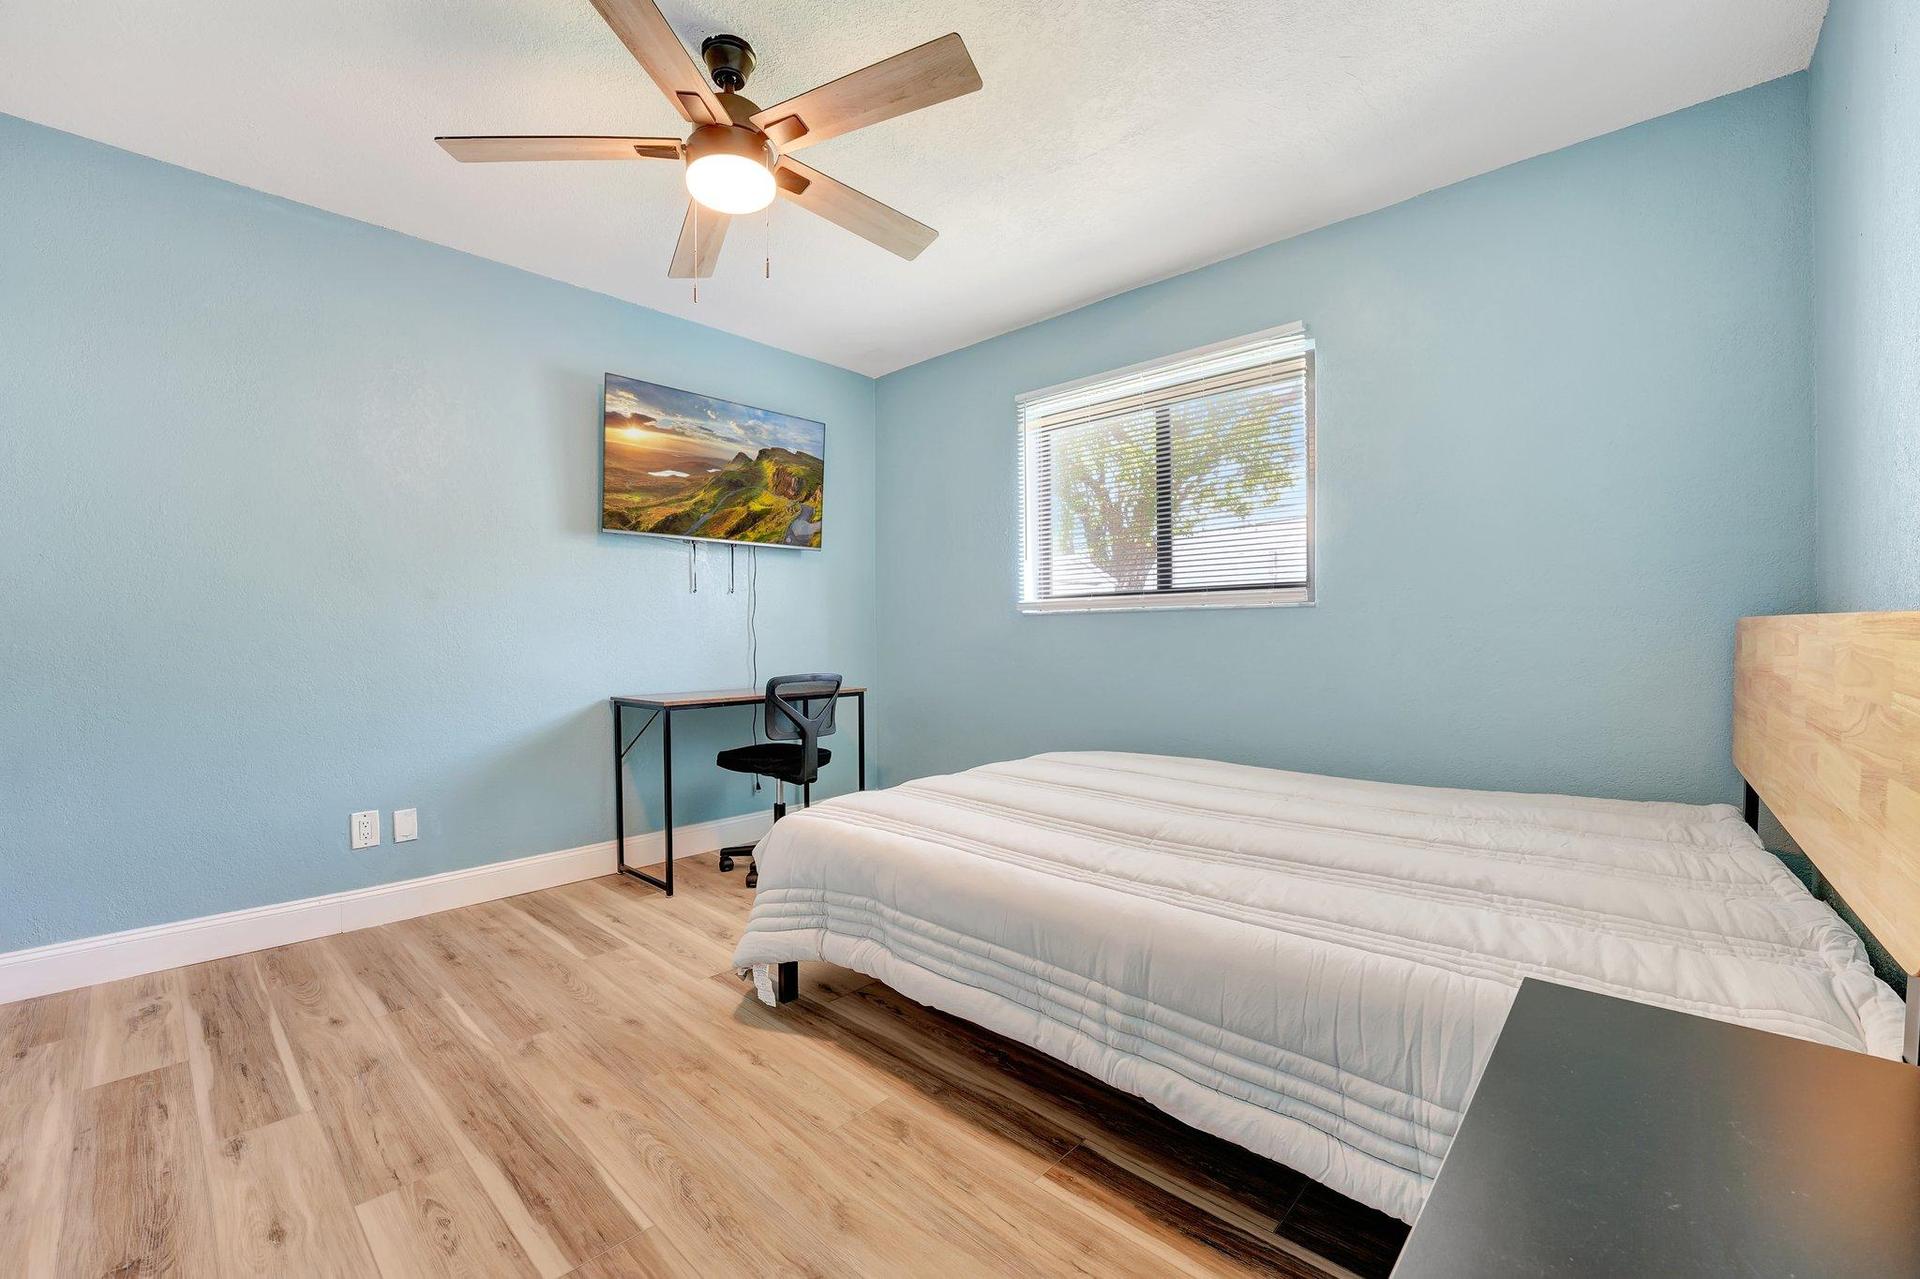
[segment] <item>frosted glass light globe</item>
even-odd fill
[[[740,155],[722,152],[693,158],[686,167],[685,182],[690,196],[705,207],[719,213],[736,216],[756,212],[766,207],[774,198],[775,186],[773,175],[764,163]]]

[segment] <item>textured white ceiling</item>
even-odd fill
[[[663,0],[688,47],[723,29],[746,36],[760,57],[748,95],[765,105],[952,29],[963,34],[986,82],[982,92],[809,149],[806,161],[940,229],[941,239],[909,264],[783,203],[773,212],[773,279],[761,279],[761,228],[737,223],[717,275],[692,303],[687,283],[664,277],[685,199],[678,169],[664,162],[459,166],[432,144],[436,133],[684,133],[684,125],[584,0],[0,0],[0,110],[876,375],[1189,268],[1806,67],[1826,0],[894,0]]]

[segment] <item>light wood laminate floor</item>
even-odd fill
[[[624,879],[607,879],[0,1007],[0,1275],[731,1276],[1385,1274],[1405,1228],[1283,1168],[1197,1133],[1040,1055],[917,1005],[852,972],[802,964],[802,1002],[775,1011],[759,1005],[726,966],[752,894],[706,856],[679,862],[681,892],[671,899]]]

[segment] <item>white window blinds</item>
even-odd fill
[[[1020,607],[1026,611],[1266,605],[1312,601],[1313,344],[1302,326],[1295,325],[1018,398],[1021,492]]]

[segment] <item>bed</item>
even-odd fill
[[[1176,1116],[1408,1221],[1416,1215],[1522,978],[1533,976],[1882,1056],[1901,1057],[1907,1020],[1903,1001],[1874,976],[1859,938],[1764,848],[1736,808],[1439,789],[1342,779],[1201,760],[1108,752],[1050,753],[835,799],[783,818],[756,851],[761,886],[734,960],[776,1001],[795,961],[824,960],[876,977],[909,997],[1040,1049]],[[1735,741],[1755,755],[1753,721]]]

